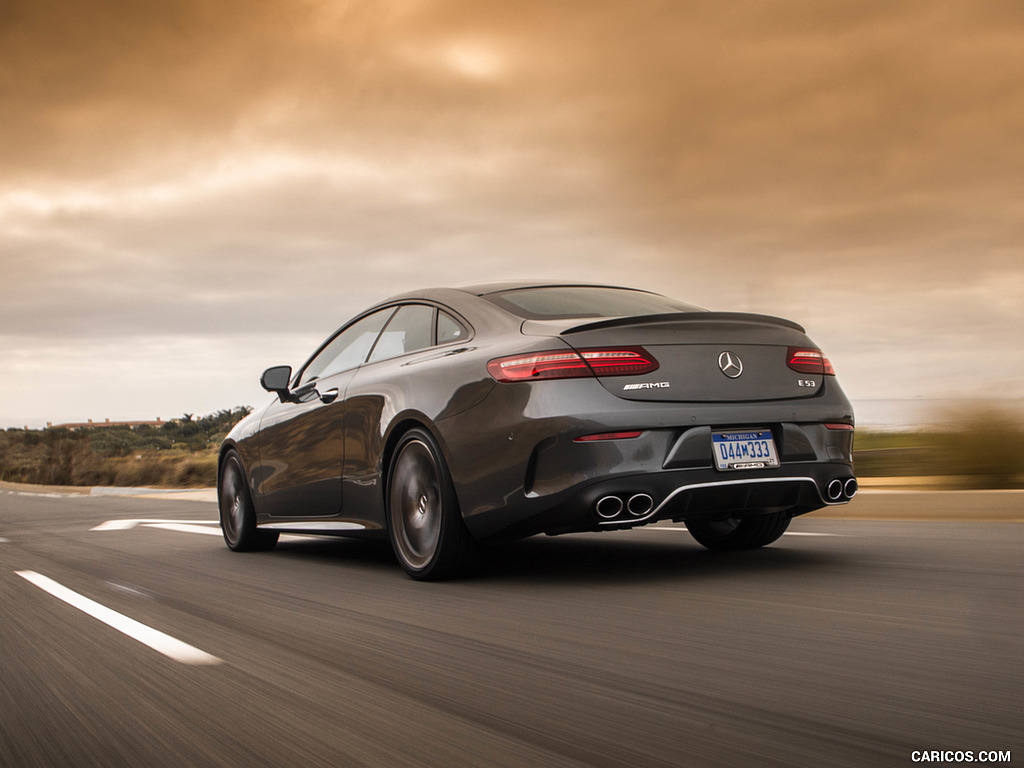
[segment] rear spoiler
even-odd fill
[[[805,334],[805,329],[798,324],[789,320],[773,316],[750,313],[732,312],[683,312],[679,313],[667,313],[606,319],[574,326],[559,331],[559,336],[595,330],[634,325],[646,325],[687,322],[699,323],[708,322],[735,322],[763,324],[789,328]]]

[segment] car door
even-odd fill
[[[374,472],[376,467],[375,457],[379,455],[382,437],[382,417],[390,394],[389,389],[398,382],[392,380],[394,372],[389,369],[379,371],[381,362],[433,346],[434,307],[423,304],[407,304],[399,307],[381,333],[369,355],[364,379],[369,386],[363,385],[352,391],[348,404],[349,419],[346,425],[345,477],[358,479]]]
[[[366,363],[358,371],[348,389],[345,434],[346,445],[344,475],[346,498],[360,508],[370,509],[380,505],[381,491],[378,485],[381,455],[388,426],[396,414],[407,410],[426,411],[432,419],[441,406],[430,407],[427,403],[437,399],[430,396],[438,390],[439,376],[443,377],[443,355],[452,353],[452,345],[464,341],[469,335],[467,328],[450,314],[426,304],[405,304],[400,307],[383,330]],[[435,348],[444,344],[448,352]]]
[[[369,314],[349,324],[327,341],[295,377],[289,396],[272,404],[263,416],[260,434],[260,463],[264,474],[258,506],[260,512],[274,517],[303,518],[329,517],[340,514],[343,505],[342,490],[342,474],[345,452],[346,390],[358,366],[363,363],[395,309],[391,307]]]

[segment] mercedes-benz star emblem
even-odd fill
[[[741,360],[738,355],[729,351],[723,351],[718,358],[718,363],[721,371],[729,378],[737,378],[743,373],[743,365]]]

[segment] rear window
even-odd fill
[[[668,313],[705,311],[701,308],[656,294],[629,289],[577,286],[552,286],[506,290],[482,296],[502,308],[525,319],[546,320],[577,318],[600,318],[623,317]]]

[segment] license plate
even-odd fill
[[[717,470],[735,470],[773,468],[779,466],[777,451],[770,430],[749,430],[745,431],[712,432],[713,449]]]

